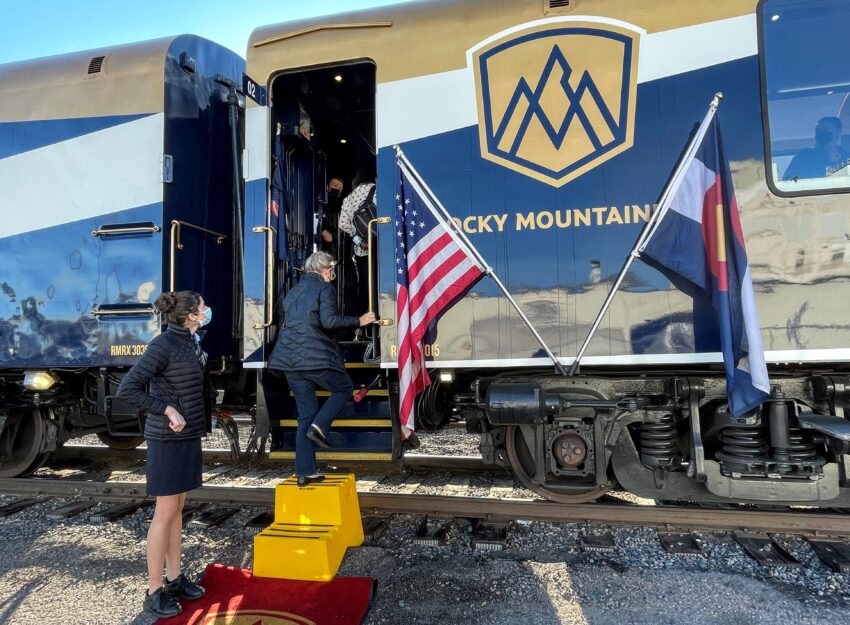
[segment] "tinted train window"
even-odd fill
[[[768,174],[779,193],[795,193],[850,189],[850,26],[850,2],[846,0],[764,0],[760,7],[769,137],[769,163]]]

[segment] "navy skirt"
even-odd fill
[[[200,437],[182,440],[148,440],[146,474],[148,496],[165,496],[183,493],[200,487],[202,483],[202,454]]]

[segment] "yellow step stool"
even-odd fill
[[[262,577],[324,581],[332,579],[338,570],[347,547],[361,545],[364,537],[354,474],[344,475],[328,475],[323,482],[314,482],[300,489],[294,476],[277,485],[275,496],[275,522],[254,538],[254,575]]]

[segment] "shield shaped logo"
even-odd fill
[[[245,609],[243,610],[231,610],[224,612],[208,613],[198,625],[316,625],[312,620],[290,613],[266,610]]]
[[[641,31],[625,25],[577,19],[569,21],[547,21],[513,29],[504,35],[492,37],[470,51],[469,55],[475,76],[479,119],[479,134],[482,157],[558,188],[631,147],[633,143],[638,57]]]

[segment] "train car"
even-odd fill
[[[244,132],[243,59],[225,48],[192,35],[77,53],[0,66],[0,386],[0,477],[29,474],[68,438],[94,432],[115,449],[129,449],[141,443],[141,416],[114,397],[123,371],[137,360],[161,327],[152,302],[162,290],[194,289],[216,310],[216,322],[203,342],[218,372],[228,372],[239,359],[241,324],[241,177],[239,167]]]
[[[486,277],[442,317],[424,348],[433,383],[415,402],[418,430],[437,429],[459,419],[479,438],[486,461],[511,467],[526,486],[551,499],[572,503],[596,499],[616,484],[643,497],[669,500],[791,502],[848,506],[848,403],[850,332],[841,289],[848,287],[850,156],[850,72],[848,68],[850,7],[841,0],[672,0],[662,7],[650,0],[428,0],[259,28],[250,37],[246,59],[256,97],[246,112],[243,364],[261,375],[259,399],[273,425],[272,456],[293,457],[295,420],[285,384],[264,373],[280,322],[277,304],[297,278],[305,255],[317,248],[327,180],[338,175],[349,183],[356,170],[376,166],[378,214],[394,216],[397,145],[501,279],[562,365],[570,364],[714,93],[726,95],[718,111],[735,183],[773,391],[764,405],[738,418],[729,413],[721,355],[699,308],[654,268],[636,261],[575,376],[560,376],[497,286]],[[360,395],[329,433],[335,448],[324,458],[399,457],[397,326],[375,327],[370,341],[343,342]],[[338,284],[343,311],[359,315],[347,295],[366,279],[382,319],[396,317],[396,231],[379,225],[369,251],[376,275],[358,275],[343,248]]]

